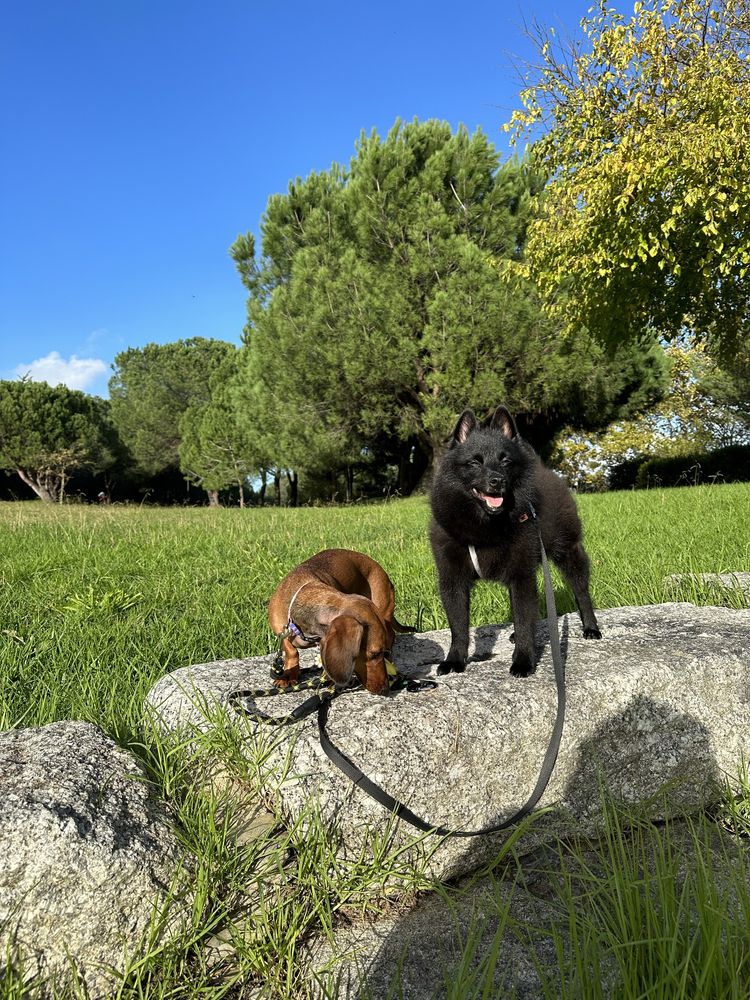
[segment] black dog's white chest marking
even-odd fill
[[[483,579],[483,575],[479,563],[477,551],[475,545],[469,544],[468,549],[471,561],[476,574],[479,579]],[[522,523],[528,520],[531,515],[532,519],[536,520],[536,514],[533,505],[529,504],[529,512],[520,514],[517,519],[518,523]]]
[[[475,571],[478,578],[482,579],[482,575],[475,546],[470,544],[468,547],[470,557]]]

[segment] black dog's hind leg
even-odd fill
[[[464,671],[468,654],[469,624],[469,614],[471,581],[461,578],[449,578],[440,574],[439,584],[440,594],[448,619],[451,631],[451,645],[445,660],[438,665],[438,674]]]
[[[601,639],[601,634],[595,614],[589,589],[590,571],[589,559],[582,544],[579,542],[558,557],[557,553],[554,558],[565,579],[571,587],[575,596],[583,626],[583,636],[588,639]]]
[[[535,625],[538,619],[538,594],[535,577],[531,574],[525,574],[510,581],[509,588],[514,627],[515,644],[510,672],[513,676],[525,677],[533,673],[536,665]]]

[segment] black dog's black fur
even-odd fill
[[[440,664],[439,673],[464,670],[468,652],[470,591],[477,578],[468,547],[474,544],[483,578],[501,581],[509,589],[515,633],[515,645],[510,673],[516,676],[528,676],[536,667],[535,626],[538,616],[537,568],[541,561],[539,540],[531,518],[523,519],[533,504],[548,556],[555,561],[576,596],[586,638],[601,638],[589,591],[589,561],[582,543],[582,530],[573,496],[564,481],[545,466],[530,446],[519,437],[515,422],[506,408],[500,405],[490,420],[479,426],[472,410],[465,410],[456,424],[431,492],[432,515],[430,537],[439,577],[440,591],[451,629],[451,646],[445,661]]]

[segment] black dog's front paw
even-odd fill
[[[516,650],[514,654],[510,671],[511,675],[517,677],[526,677],[533,673],[535,668],[535,664],[529,656]]]
[[[602,638],[602,634],[598,627],[589,627],[583,629],[583,635],[585,639],[596,639],[598,640]]]
[[[438,665],[437,671],[438,675],[445,675],[452,672],[460,673],[465,671],[466,664],[463,660],[447,659]]]

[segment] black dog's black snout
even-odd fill
[[[501,477],[497,475],[490,475],[488,479],[488,484],[489,488],[495,490],[500,491],[503,485],[503,481]]]

